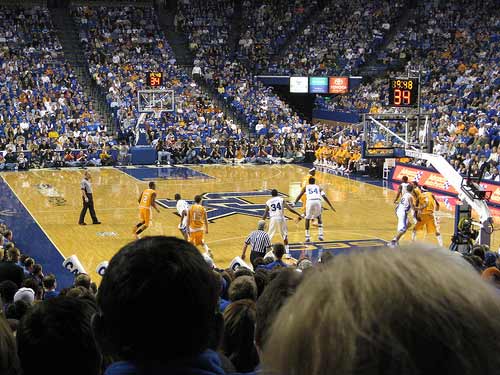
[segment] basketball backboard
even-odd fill
[[[175,107],[175,98],[173,90],[157,89],[152,89],[148,90],[138,90],[138,111],[141,113],[153,113],[170,112],[174,111]]]

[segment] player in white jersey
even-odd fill
[[[399,199],[407,190],[407,186],[409,185],[408,180],[408,176],[403,176],[402,179],[402,183],[399,185],[397,195],[394,201],[395,204],[398,203]]]
[[[318,220],[318,240],[323,242],[323,227],[321,213],[322,215],[322,208],[321,199],[324,199],[333,211],[336,211],[320,186],[315,184],[315,177],[310,177],[306,186],[304,186],[295,201],[295,205],[305,193],[306,195],[306,212],[303,216],[305,219],[305,242],[310,242],[310,222],[313,218]]]
[[[270,239],[272,240],[276,232],[279,232],[283,240],[287,254],[289,254],[288,238],[288,234],[285,213],[285,208],[295,214],[300,218],[301,214],[292,208],[283,198],[278,196],[278,192],[275,188],[271,192],[272,199],[271,197],[266,203],[266,207],[262,219],[265,220],[269,214],[270,221],[268,233]]]
[[[406,192],[403,192],[400,200],[396,208],[396,215],[398,219],[397,233],[389,245],[393,247],[397,246],[400,238],[404,235],[408,229],[410,211],[415,209],[414,201],[412,191],[413,193],[413,185],[409,183],[406,187]]]
[[[176,206],[177,211],[180,217],[180,222],[178,226],[178,228],[181,232],[183,236],[186,241],[188,240],[188,231],[187,227],[188,215],[189,205],[186,200],[181,199],[181,195],[177,193],[174,197],[177,203]]]

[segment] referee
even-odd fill
[[[258,223],[258,229],[249,234],[249,235],[245,241],[241,257],[244,261],[248,245],[251,245],[250,262],[253,264],[256,258],[260,257],[264,257],[271,247],[271,241],[269,235],[264,231],[265,227],[265,221],[261,219]]]
[[[80,216],[78,224],[81,225],[86,225],[85,221],[85,216],[88,208],[90,212],[93,224],[101,224],[101,223],[96,216],[94,208],[93,196],[92,185],[90,181],[91,180],[91,176],[89,171],[85,171],[84,176],[81,182],[81,190],[82,194],[83,206]]]

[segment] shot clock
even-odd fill
[[[389,85],[389,106],[396,107],[418,107],[419,85],[419,78],[395,78],[390,80]]]
[[[148,72],[147,75],[147,84],[151,87],[158,87],[162,86],[163,82],[163,76],[162,72]]]

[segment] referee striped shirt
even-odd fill
[[[269,235],[264,231],[260,230],[256,230],[249,234],[244,244],[251,245],[252,249],[252,252],[258,252],[256,253],[266,254],[267,250],[271,245],[271,241]]]

